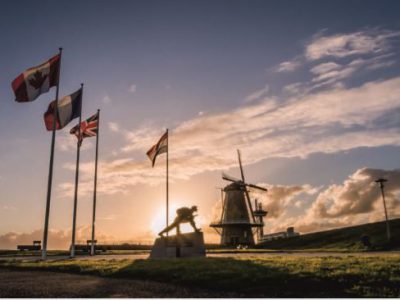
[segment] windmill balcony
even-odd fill
[[[264,222],[250,222],[247,220],[233,220],[235,221],[223,222],[214,222],[210,224],[210,227],[223,227],[235,225],[239,225],[255,227],[264,227]]]

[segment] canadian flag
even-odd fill
[[[50,88],[58,84],[58,76],[60,65],[60,54],[57,54],[44,63],[35,67],[30,68],[26,70],[13,80],[12,84],[12,88],[14,92],[15,96],[15,101],[20,102],[27,102],[35,100],[39,96],[44,93],[48,92]]]

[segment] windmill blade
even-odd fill
[[[244,173],[241,160],[241,154],[239,149],[237,149],[239,165],[240,166],[240,170],[241,174],[242,182],[245,186],[244,187],[245,194],[250,211],[252,218],[253,222],[255,222],[255,218],[253,210],[251,203],[251,201],[248,190],[247,191],[245,180]]]
[[[222,188],[221,190],[221,199],[222,203],[221,214],[221,219],[220,221],[222,224],[224,215],[225,209],[225,205],[223,195],[224,190]]]
[[[252,184],[247,184],[245,185],[251,188],[257,189],[267,192],[268,190],[266,188],[262,187]]]
[[[240,182],[240,180],[229,175],[226,175],[228,174],[222,172],[222,179],[233,182]]]
[[[241,154],[239,149],[237,149],[238,157],[238,158],[240,169],[241,174],[242,182],[245,183],[245,181],[243,169],[241,161]]]
[[[215,188],[220,190],[221,204],[221,214],[220,223],[222,223],[224,215],[225,209],[224,192],[224,188],[222,187],[215,187]]]
[[[249,208],[252,218],[252,219],[254,223],[256,222],[255,219],[254,212],[252,207],[250,198],[249,193],[246,187],[247,186],[244,186],[244,190],[247,201]]]

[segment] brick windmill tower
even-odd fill
[[[241,173],[241,179],[236,179],[223,173],[222,176],[223,179],[231,182],[229,185],[225,186],[223,190],[225,194],[223,201],[222,214],[220,220],[209,225],[213,228],[221,235],[221,245],[230,246],[246,245],[251,246],[255,244],[254,235],[254,229],[260,233],[264,225],[262,218],[268,213],[260,208],[262,207],[256,207],[256,211],[253,210],[249,193],[249,190],[256,189],[267,192],[267,189],[253,184],[249,184],[245,182],[244,174],[241,159],[240,151],[237,149],[239,165]]]

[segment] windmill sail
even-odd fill
[[[250,211],[250,213],[252,217],[253,222],[255,222],[255,218],[254,216],[252,207],[250,198],[249,193],[246,187],[244,189],[247,201],[248,207]],[[243,169],[241,161],[241,154],[239,149],[237,149],[238,158],[241,175],[243,184],[245,184],[244,172]]]
[[[240,180],[227,174],[223,172],[222,173],[222,178],[225,180],[233,182],[240,182]]]

